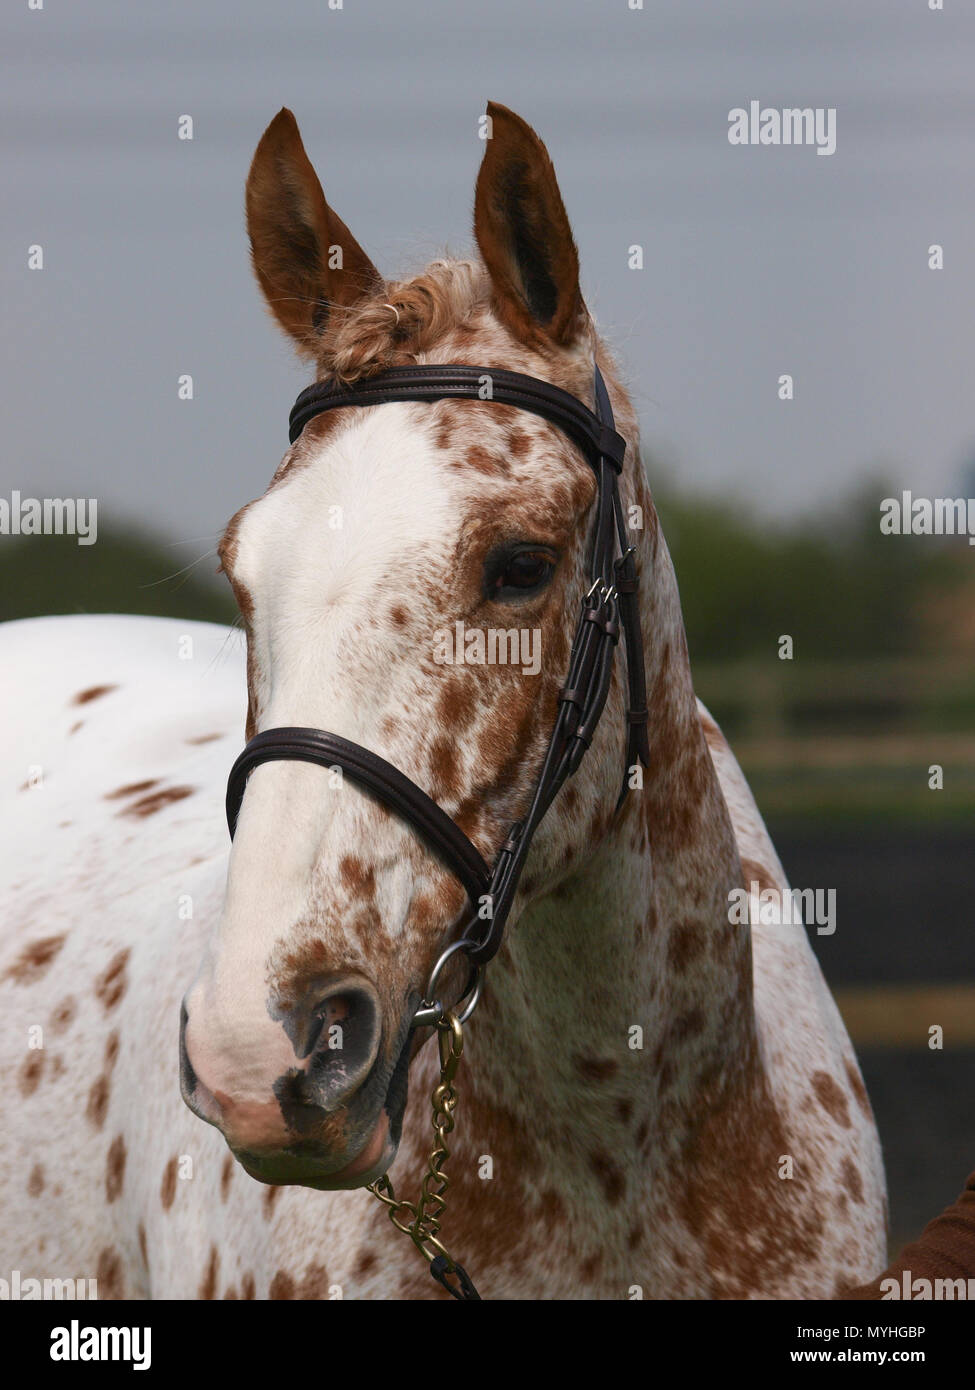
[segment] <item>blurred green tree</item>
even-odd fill
[[[236,618],[236,606],[225,580],[217,578],[215,554],[195,559],[183,569],[177,556],[187,553],[137,529],[111,530],[100,528],[97,541],[92,547],[79,545],[75,536],[0,537],[0,620],[55,614],[114,612],[167,616],[230,623]]]
[[[908,654],[931,646],[927,612],[931,594],[952,590],[965,581],[968,552],[963,539],[881,535],[879,527],[879,501],[894,489],[875,481],[842,500],[832,512],[783,522],[756,519],[723,500],[692,498],[667,489],[655,488],[655,500],[676,569],[692,659],[716,661],[768,654],[780,634],[789,633],[804,656],[841,659]]]

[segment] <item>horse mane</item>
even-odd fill
[[[490,282],[486,269],[476,261],[437,259],[416,277],[387,283],[376,292],[342,311],[332,306],[328,324],[317,346],[320,373],[348,384],[389,368],[413,365],[450,330],[459,327],[490,301]]]

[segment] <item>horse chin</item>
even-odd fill
[[[339,1170],[308,1181],[304,1184],[319,1190],[347,1190],[367,1186],[385,1174],[396,1156],[398,1145],[390,1132],[389,1115],[383,1110],[369,1138],[357,1156]]]
[[[297,1185],[323,1191],[352,1189],[369,1185],[385,1173],[395,1157],[399,1145],[390,1132],[390,1117],[384,1109],[358,1154],[337,1168],[329,1166],[328,1160],[313,1155],[281,1153],[264,1155],[235,1151],[235,1156],[249,1176],[265,1184],[276,1186]]]

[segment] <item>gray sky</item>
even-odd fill
[[[242,208],[245,171],[263,128],[282,104],[294,109],[329,200],[386,274],[415,268],[443,250],[468,251],[473,185],[482,148],[475,126],[488,98],[513,107],[539,131],[551,151],[581,252],[585,295],[618,352],[640,408],[652,479],[655,455],[686,488],[727,492],[771,515],[834,504],[850,484],[878,470],[920,495],[954,493],[975,453],[972,370],[975,203],[975,11],[958,0],[931,14],[925,0],[646,0],[643,12],[620,0],[349,0],[336,12],[322,0],[44,0],[43,12],[9,0],[0,16],[3,189],[0,218],[3,319],[1,494],[98,496],[100,523],[135,518],[202,551],[237,507],[263,489],[284,449],[291,400],[309,378],[264,310],[249,269]],[[836,106],[837,153],[822,158],[811,148],[731,147],[727,112],[755,98],[767,106]],[[775,385],[780,372],[795,375],[796,401],[779,403]],[[177,376],[193,373],[196,400],[177,401]],[[927,270],[927,246],[945,245],[945,271]],[[44,245],[44,271],[25,269],[29,244]],[[629,244],[644,245],[645,270],[627,269]],[[193,115],[195,140],[177,140],[177,117]]]

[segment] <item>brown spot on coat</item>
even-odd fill
[[[123,1188],[126,1160],[126,1148],[123,1136],[119,1134],[112,1142],[108,1151],[105,1182],[106,1190],[106,1198],[109,1204],[114,1202],[121,1194]]]
[[[86,1117],[95,1129],[100,1129],[103,1125],[107,1116],[110,1094],[110,1085],[109,1076],[102,1074],[93,1082],[89,1092],[86,1110]]]
[[[532,437],[528,432],[514,427],[508,434],[507,443],[508,452],[515,458],[523,458],[530,452],[532,445]]]
[[[473,445],[466,450],[464,457],[464,462],[468,468],[489,476],[502,476],[511,470],[507,460],[493,454],[487,449],[479,445]]]
[[[50,1029],[54,1034],[60,1034],[66,1032],[76,1015],[77,1011],[77,1003],[73,996],[67,996],[57,1007],[52,1014]]]
[[[743,885],[747,892],[751,892],[751,884],[757,883],[760,891],[775,890],[777,885],[769,870],[757,862],[749,859],[741,859]]]
[[[43,977],[61,950],[66,940],[66,934],[62,933],[37,940],[27,945],[12,965],[5,971],[5,978],[12,980],[19,984],[33,984]]]
[[[549,1229],[556,1225],[560,1225],[565,1219],[566,1215],[564,1199],[558,1191],[551,1189],[542,1194],[539,1204],[539,1216],[544,1226]]]
[[[148,779],[142,781],[126,784],[105,795],[104,800],[115,800],[137,795],[146,792],[153,787],[158,785],[159,779]]]
[[[811,1082],[818,1101],[836,1123],[843,1128],[850,1128],[851,1120],[846,1096],[833,1077],[822,1071],[817,1071],[812,1075]]]
[[[138,1236],[140,1251],[144,1265],[148,1267],[147,1238],[144,1225],[141,1221],[138,1225]]]
[[[592,1082],[602,1082],[611,1078],[618,1072],[619,1064],[615,1059],[605,1059],[576,1056],[573,1060],[573,1067],[584,1080]]]
[[[431,770],[435,792],[441,797],[456,795],[460,788],[460,771],[456,737],[452,734],[439,737],[433,741],[430,756]]]
[[[329,1285],[327,1272],[323,1266],[315,1264],[309,1267],[303,1276],[297,1292],[297,1298],[305,1300],[323,1300],[327,1298]]]
[[[263,1212],[265,1219],[270,1219],[272,1215],[275,1205],[283,1189],[279,1186],[268,1185],[265,1188],[263,1196]]]
[[[848,1156],[843,1162],[841,1169],[841,1182],[846,1191],[855,1203],[863,1205],[864,1199],[863,1185],[860,1174]]]
[[[712,752],[719,752],[727,750],[728,745],[718,726],[711,720],[702,715],[701,725],[707,745]]]
[[[96,1272],[99,1300],[121,1300],[124,1296],[124,1273],[122,1261],[115,1248],[107,1247],[100,1252],[97,1263]]]
[[[160,790],[143,797],[121,811],[118,815],[133,818],[145,818],[158,812],[166,807],[192,795],[195,789],[187,786],[178,786]]]
[[[216,1296],[219,1268],[219,1254],[215,1245],[211,1244],[207,1265],[199,1285],[198,1296],[201,1300],[214,1300]]]
[[[375,870],[373,865],[366,866],[357,856],[347,855],[340,860],[339,871],[343,885],[351,895],[358,898],[374,899],[376,890]]]
[[[41,1081],[45,1065],[45,1052],[41,1049],[31,1049],[21,1067],[18,1080],[19,1088],[23,1097],[28,1097],[34,1094]]]
[[[168,1211],[172,1206],[175,1198],[177,1183],[178,1157],[174,1155],[167,1163],[163,1173],[160,1190],[160,1196],[163,1209]]]
[[[867,1092],[860,1073],[855,1063],[848,1058],[843,1061],[848,1082],[852,1092],[864,1116],[869,1120],[873,1120],[873,1113]]]
[[[254,1300],[256,1297],[256,1288],[254,1275],[249,1272],[243,1276],[241,1286],[241,1298],[244,1300]]]
[[[234,1161],[231,1155],[227,1155],[224,1159],[221,1174],[220,1186],[221,1200],[225,1202],[229,1194],[232,1179],[234,1170]]]
[[[268,1296],[270,1300],[290,1300],[295,1298],[295,1286],[293,1278],[283,1270],[278,1270],[271,1280]]]
[[[118,689],[118,684],[105,684],[88,688],[75,695],[71,703],[75,705],[83,705],[102,697]]]
[[[131,952],[127,947],[116,953],[104,971],[95,981],[95,994],[107,1013],[116,1007],[124,995],[127,985],[127,966]]]
[[[455,737],[467,729],[473,720],[477,705],[477,692],[475,683],[452,674],[446,678],[438,696],[437,709],[437,721],[440,726],[452,733]]]
[[[203,745],[218,740],[225,736],[220,733],[211,733],[203,735],[190,737],[185,740],[188,745],[195,746]]]
[[[602,1187],[605,1200],[609,1206],[617,1205],[621,1200],[625,1191],[625,1177],[622,1171],[609,1156],[601,1152],[590,1154],[589,1164]]]
[[[698,924],[693,922],[677,923],[672,929],[667,942],[668,964],[675,973],[683,974],[703,955],[705,947],[704,929]]]
[[[374,1252],[370,1250],[361,1250],[357,1257],[354,1269],[355,1278],[363,1278],[369,1275],[375,1268],[378,1262],[378,1258]]]
[[[40,1196],[44,1189],[45,1183],[43,1169],[40,1164],[35,1164],[30,1173],[27,1186],[28,1195],[34,1198]]]

